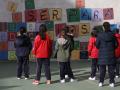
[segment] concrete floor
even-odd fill
[[[82,60],[84,61],[71,61],[73,70],[76,80],[73,82],[72,83],[67,80],[65,81],[68,81],[64,84],[61,84],[59,81],[59,66],[57,62],[53,61],[51,61],[51,68],[52,80],[52,84],[50,85],[46,85],[45,82],[46,80],[43,72],[42,75],[41,82],[39,86],[32,85],[32,81],[34,80],[35,74],[35,65],[37,65],[33,62],[30,62],[30,71],[31,75],[29,80],[20,79],[22,80],[17,80],[16,75],[16,62],[0,62],[0,90],[114,90],[120,90],[120,78],[118,79],[116,79],[116,87],[112,88],[107,85],[109,85],[108,80],[108,76],[106,76],[106,79],[103,87],[98,87],[98,80],[99,74],[97,74],[97,80],[93,81],[89,81],[88,78],[90,75],[90,62],[86,61]]]

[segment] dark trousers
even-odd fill
[[[98,60],[96,59],[92,59],[91,70],[91,76],[92,78],[96,76],[96,72],[98,67]]]
[[[109,78],[109,83],[115,83],[114,79],[115,75],[114,69],[115,71],[115,65],[101,65],[99,66],[100,68],[100,81],[98,81],[103,83],[104,81],[105,76],[106,72],[106,66],[108,66],[108,70]]]
[[[116,58],[116,69],[115,67],[116,71],[116,75],[119,76],[120,64],[120,58]]]
[[[116,65],[116,75],[119,76],[120,64],[118,62]]]
[[[44,63],[44,69],[45,75],[47,79],[47,80],[51,80],[51,76],[50,67],[50,60],[47,58],[38,58],[37,61],[36,76],[35,80],[40,80],[41,76],[42,63],[43,65]]]
[[[17,56],[18,60],[17,61],[17,77],[21,78],[20,77],[22,76],[22,72],[24,71],[24,76],[28,78],[29,76],[29,56]]]
[[[60,66],[60,76],[61,80],[64,79],[65,79],[65,75],[67,74],[69,78],[75,79],[74,78],[74,76],[70,65],[70,61],[66,62],[59,62]]]

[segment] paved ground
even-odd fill
[[[76,78],[76,81],[72,83],[67,80],[65,81],[68,81],[64,84],[59,83],[59,67],[57,62],[53,61],[51,63],[52,80],[53,83],[50,85],[46,85],[45,82],[46,80],[44,76],[44,73],[42,73],[42,75],[41,84],[37,86],[32,85],[32,82],[35,76],[35,64],[34,62],[30,62],[30,70],[31,76],[30,74],[31,79],[27,80],[21,79],[22,80],[17,80],[16,77],[16,62],[0,62],[0,90],[114,90],[112,89],[116,90],[120,90],[120,78],[118,79],[116,79],[116,87],[114,88],[109,87],[108,84],[109,86],[108,80],[106,75],[105,85],[102,87],[98,87],[98,80],[93,81],[89,81],[88,78],[90,75],[90,62],[86,61],[73,61],[72,64],[73,71]],[[99,78],[99,73],[98,76]]]

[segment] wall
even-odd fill
[[[29,0],[0,0],[0,60],[12,60],[16,59],[15,55],[15,51],[14,45],[13,45],[16,34],[16,33],[19,29],[20,26],[24,26],[27,27],[28,33],[32,40],[34,40],[34,38],[38,29],[38,28],[41,23],[45,23],[46,24],[48,29],[49,29],[48,33],[55,42],[56,34],[58,34],[61,28],[65,26],[65,24],[70,25],[68,26],[72,29],[74,29],[75,37],[75,49],[72,53],[72,59],[87,58],[87,43],[90,35],[91,29],[92,31],[93,26],[100,25],[102,25],[103,21],[108,21],[112,24],[111,27],[114,28],[115,28],[120,25],[119,21],[120,17],[119,12],[120,12],[119,8],[120,6],[118,5],[120,1],[120,0],[114,0],[116,1],[110,0],[107,3],[106,0],[82,0],[85,1],[85,5],[84,3],[81,5],[76,6],[76,0]],[[40,13],[37,12],[37,14],[33,11],[36,10],[40,12],[44,12],[43,11],[39,11],[39,9],[43,9],[45,8],[49,8],[44,10],[46,11],[44,19],[45,18],[47,20],[43,20],[41,21]],[[108,16],[106,20],[104,19],[103,18],[103,9],[109,9]],[[93,15],[95,10],[99,11],[98,17],[100,17],[96,20]],[[79,9],[84,7],[87,8],[87,14],[83,15],[85,17],[82,17],[80,16],[82,12],[85,12],[84,9]],[[56,14],[56,9],[59,13],[57,17],[58,18],[53,18],[53,14]],[[31,1],[32,3],[33,4],[29,3],[25,4],[25,1]],[[68,20],[67,16],[71,17],[71,20]],[[31,13],[34,18],[30,19]],[[34,10],[29,13],[28,9],[32,10]],[[32,55],[32,53],[30,57],[34,59]],[[54,46],[53,44],[53,48],[54,50]],[[77,9],[74,8],[78,7],[77,8]],[[91,16],[91,18],[88,17]],[[67,11],[65,10],[68,9]],[[77,15],[76,13],[77,11]]]

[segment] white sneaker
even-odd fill
[[[30,78],[25,78],[25,80],[28,80]]]
[[[68,77],[68,75],[65,75],[66,80]]]
[[[60,79],[60,83],[65,83],[65,79],[61,80]]]
[[[70,79],[70,82],[74,82],[74,79]]]
[[[19,80],[22,79],[18,77],[17,79]]]
[[[102,87],[103,85],[103,83],[99,83],[99,87]]]
[[[91,78],[93,77],[89,77],[89,80],[96,80],[96,77]]]
[[[119,76],[115,76],[115,78],[119,78]]]
[[[114,83],[109,84],[110,87],[114,87],[115,86]]]

